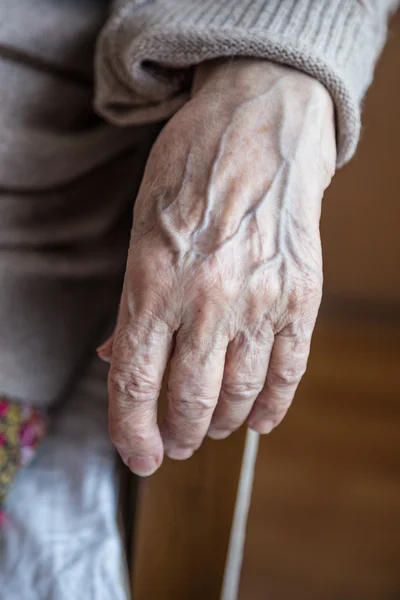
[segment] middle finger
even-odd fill
[[[259,394],[263,388],[266,377],[274,338],[272,329],[269,327],[259,335],[243,331],[238,334],[228,347],[223,378],[220,395],[216,409],[214,413],[208,435],[211,439],[224,439],[240,427],[246,420]]]
[[[223,374],[228,337],[216,319],[207,318],[203,320],[199,319],[190,324],[182,326],[178,332],[174,352],[171,358],[167,397],[167,410],[162,429],[162,435],[166,454],[171,458],[181,460],[188,459],[201,444],[207,432],[219,396]]]

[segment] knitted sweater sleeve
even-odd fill
[[[108,20],[100,35],[97,48],[95,105],[99,113],[110,122],[120,126],[144,123],[168,118],[187,101],[194,66],[208,59],[234,56],[262,58],[294,67],[318,79],[329,90],[336,107],[338,154],[338,167],[348,161],[354,153],[359,139],[361,102],[373,76],[374,67],[385,41],[389,16],[399,5],[399,0],[115,0]]]

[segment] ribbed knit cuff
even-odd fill
[[[150,0],[120,0],[115,4],[114,11],[99,38],[96,63],[96,108],[109,122],[122,126],[159,120],[169,117],[184,104],[188,97],[192,71],[190,67],[213,58],[234,56],[262,58],[294,67],[318,79],[329,90],[336,106],[338,153],[338,167],[348,161],[355,152],[360,132],[360,107],[362,99],[372,79],[375,64],[385,40],[388,16],[399,0]]]

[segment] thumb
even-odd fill
[[[100,359],[106,362],[110,362],[111,361],[113,346],[114,338],[114,334],[112,334],[103,344],[98,347],[96,351]]]

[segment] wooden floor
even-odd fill
[[[249,524],[240,600],[400,600],[400,334],[386,329],[352,328],[337,324],[329,326],[319,326],[314,342],[308,373],[302,385],[291,412],[280,429],[262,441],[257,469],[253,501]]]
[[[343,323],[329,325],[320,323],[315,336],[308,372],[289,415],[277,431],[262,440],[249,522],[240,600],[400,600],[400,332],[384,327],[353,327]],[[225,558],[243,444],[243,433],[222,443],[209,441],[190,461],[183,463],[168,461],[156,476],[142,483],[139,497],[134,544],[132,583],[134,600],[218,600]]]

